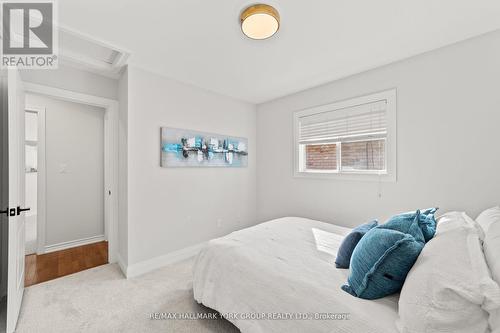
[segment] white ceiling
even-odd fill
[[[254,2],[245,0],[64,0],[59,2],[59,21],[65,26],[126,49],[132,53],[129,63],[205,89],[253,103],[260,103],[386,64],[500,28],[500,0],[275,0],[263,1],[278,9],[281,16],[281,29],[273,38],[262,41],[248,40],[240,31],[238,18],[241,10]]]

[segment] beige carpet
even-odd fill
[[[124,278],[116,264],[106,265],[26,288],[16,332],[176,332],[240,332],[229,322],[221,319],[189,320],[150,320],[150,313],[204,313],[215,312],[196,303],[192,295],[192,270],[193,260],[190,259],[129,280]]]

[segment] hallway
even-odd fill
[[[95,243],[72,248],[40,255],[33,254],[26,256],[25,265],[25,287],[54,279],[108,263],[108,242],[104,241]]]

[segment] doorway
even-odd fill
[[[26,199],[34,208],[27,217],[26,250],[26,269],[25,282],[26,286],[46,281],[113,261],[114,253],[113,249],[115,206],[114,193],[115,183],[113,170],[116,165],[114,156],[115,148],[114,113],[117,109],[114,101],[97,98],[98,103],[87,96],[78,94],[76,102],[71,92],[27,83],[25,135],[26,165]]]
[[[104,181],[105,121],[105,110],[95,106],[56,99],[52,97],[26,93],[25,133],[26,171],[26,204],[33,208],[26,216],[26,267],[25,282],[26,286],[46,281],[100,265],[108,263],[108,244],[105,232],[105,196],[106,189]]]
[[[26,143],[25,128],[26,109],[25,104],[25,93],[35,94],[60,100],[99,108],[104,117],[104,178],[102,192],[104,189],[104,241],[108,246],[109,256],[107,262],[116,262],[117,231],[116,222],[118,204],[117,199],[118,146],[118,101],[36,84],[23,82],[18,70],[13,68],[6,71],[0,71],[0,102],[2,109],[0,117],[0,126],[2,130],[0,150],[1,167],[0,172],[1,177],[0,208],[2,251],[2,271],[0,275],[1,307],[0,319],[6,323],[5,329],[12,333],[15,329],[24,294],[25,280],[26,239],[25,234],[25,213],[31,210],[25,204],[26,188],[25,184],[26,176],[25,147]],[[45,222],[46,210],[41,202],[46,196],[37,195],[36,220],[37,230],[36,239],[38,244],[47,235],[39,232],[40,226]],[[42,171],[45,163],[40,163],[42,134],[38,131],[37,150],[37,194],[44,191],[39,188],[46,188]],[[98,243],[94,243],[82,246],[98,246]],[[66,253],[68,258],[74,258],[73,254]],[[85,252],[89,250],[80,248],[78,252]],[[73,247],[62,251],[75,251]]]

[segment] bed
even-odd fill
[[[395,322],[398,317],[398,294],[376,300],[365,300],[353,297],[339,288],[347,280],[348,270],[336,269],[334,262],[337,250],[343,238],[351,229],[308,219],[295,217],[287,217],[274,220],[232,233],[224,237],[210,241],[199,254],[195,262],[193,283],[194,297],[196,301],[221,313],[244,333],[293,332],[363,332],[386,333],[397,332]],[[320,317],[329,319],[315,320]],[[296,315],[296,319],[289,318]]]

